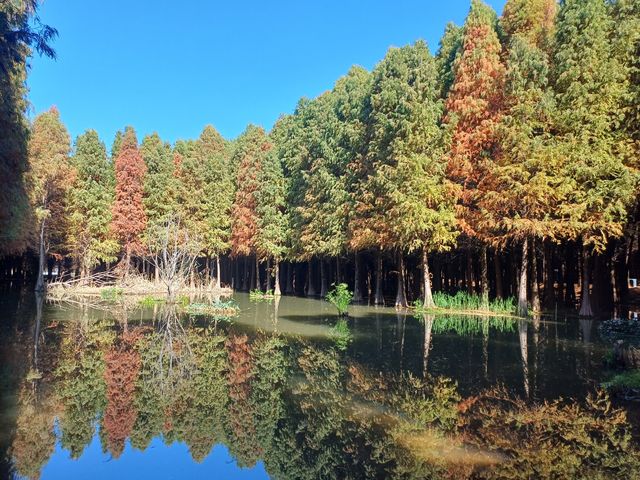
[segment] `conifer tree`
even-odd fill
[[[66,220],[65,212],[67,191],[73,179],[74,173],[69,161],[70,145],[70,137],[65,127],[62,123],[57,109],[54,107],[36,117],[32,126],[28,152],[29,170],[27,181],[32,209],[35,213],[34,238],[39,254],[39,268],[36,286],[37,291],[44,291],[44,280],[43,276],[46,259],[50,249],[63,246]]]
[[[513,241],[522,244],[518,306],[520,315],[526,316],[528,312],[527,293],[527,260],[536,261],[535,255],[530,256],[528,251],[534,244],[534,238],[557,238],[562,235],[562,218],[556,215],[569,186],[556,176],[558,158],[552,155],[551,130],[552,96],[548,84],[549,61],[546,49],[551,42],[550,38],[553,33],[553,15],[556,0],[529,2],[511,0],[506,3],[501,23],[506,38],[505,59],[506,69],[503,110],[497,132],[501,148],[487,159],[486,174],[482,180],[482,196],[479,201],[481,215],[480,228],[486,238],[500,248]],[[541,23],[538,18],[544,18],[547,23]]]
[[[603,251],[609,238],[621,235],[628,202],[633,192],[633,177],[624,163],[624,156],[620,155],[621,143],[616,131],[623,105],[623,85],[624,71],[618,59],[613,54],[613,22],[604,0],[565,0],[559,11],[555,39],[553,77],[557,110],[555,125],[557,130],[559,155],[565,158],[563,169],[556,173],[568,179],[572,186],[565,210],[571,224],[570,237],[581,239],[583,246],[581,300],[580,315],[592,316],[590,294],[590,258],[593,251]]]
[[[124,251],[124,256],[122,263],[124,276],[128,274],[130,267],[131,256],[143,252],[142,236],[146,227],[147,219],[144,209],[143,201],[146,166],[138,148],[135,132],[132,128],[126,128],[115,164],[115,199],[112,211],[112,218],[111,229]]]
[[[448,23],[445,28],[445,31],[440,41],[439,48],[436,56],[436,60],[438,72],[438,80],[440,87],[440,92],[441,98],[446,98],[453,83],[455,78],[454,66],[462,48],[463,28],[458,26],[453,23]]]
[[[501,47],[496,30],[497,17],[494,11],[480,0],[472,0],[471,8],[464,26],[462,46],[454,65],[454,80],[448,95],[446,105],[446,120],[451,138],[447,171],[449,179],[459,186],[458,218],[462,232],[469,238],[483,240],[483,233],[479,229],[480,214],[478,203],[482,197],[481,182],[486,172],[487,160],[496,154],[498,147],[496,128],[500,120],[503,101],[504,74],[505,70],[501,60]],[[488,281],[486,277],[486,246],[482,245],[480,258],[482,263],[482,292],[485,302],[488,295]]]
[[[428,251],[446,248],[455,238],[455,220],[453,206],[444,181],[444,164],[442,160],[442,132],[439,124],[442,111],[439,95],[435,62],[424,43],[418,42],[412,46],[389,50],[385,58],[374,70],[367,133],[368,146],[366,154],[357,166],[356,209],[351,224],[351,241],[354,248],[381,246],[395,250],[398,258],[398,288],[396,306],[407,305],[404,282],[404,252],[420,248],[423,252],[424,284],[424,303],[432,307],[432,302],[427,257]]]
[[[174,178],[173,173],[174,168],[171,147],[168,143],[163,142],[157,133],[153,133],[144,137],[140,146],[140,153],[145,163],[147,171],[144,181],[144,197],[143,202],[145,213],[147,217],[147,235],[166,222],[175,211],[175,202],[171,195],[173,188],[171,184]]]
[[[256,240],[258,232],[257,193],[260,187],[259,180],[265,157],[271,147],[264,130],[260,127],[249,125],[238,141],[233,157],[233,162],[237,164],[236,191],[232,211],[231,250],[233,256],[255,256],[255,269],[254,286],[260,289],[259,266],[260,259],[256,247]]]
[[[117,245],[110,234],[109,228],[112,218],[111,210],[114,199],[114,184],[113,171],[107,158],[105,146],[95,130],[88,130],[76,139],[75,146],[75,152],[72,158],[72,164],[76,171],[75,180],[70,190],[69,201],[69,249],[76,258],[81,269],[81,274],[84,278],[94,266],[101,262],[109,262],[114,260],[117,252]]]

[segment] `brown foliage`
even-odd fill
[[[136,381],[141,365],[140,355],[136,347],[141,333],[138,329],[123,333],[117,345],[111,347],[105,355],[105,380],[107,387],[107,404],[104,414],[104,425],[107,435],[107,444],[110,452],[115,459],[123,453],[125,440],[131,432],[137,416],[137,412],[134,406],[134,397]]]
[[[140,253],[143,247],[140,237],[146,226],[147,220],[143,205],[144,179],[147,169],[143,158],[138,149],[136,137],[134,133],[130,131],[125,134],[122,145],[115,163],[116,189],[116,198],[112,209],[113,217],[111,228],[125,250],[127,257],[132,253]]]

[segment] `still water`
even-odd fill
[[[232,319],[188,315],[177,306],[100,305],[38,302],[30,292],[0,296],[0,382],[0,479],[101,479],[269,478],[280,479],[372,478],[640,478],[640,463],[632,422],[634,405],[612,406],[597,388],[608,374],[604,365],[612,344],[601,336],[598,321],[546,318],[531,320],[444,315],[418,317],[389,308],[351,306],[347,321],[340,321],[331,306],[324,301],[290,297],[258,302],[241,293],[233,296],[241,311]]]

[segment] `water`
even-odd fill
[[[29,293],[0,296],[0,357],[1,361],[0,448],[3,457],[0,478],[82,479],[131,478],[441,478],[544,477],[553,470],[559,479],[593,474],[632,479],[640,470],[635,440],[628,444],[632,421],[621,412],[612,414],[605,400],[586,402],[608,374],[604,360],[611,348],[610,339],[601,338],[598,322],[573,319],[522,320],[438,315],[419,318],[387,308],[351,306],[348,320],[339,324],[333,308],[324,301],[287,297],[274,301],[253,301],[245,294],[234,295],[241,312],[231,321],[184,315],[179,307],[120,305],[41,304]],[[603,431],[611,434],[602,445],[593,446],[589,438],[603,438]],[[559,397],[572,400],[554,404]]]

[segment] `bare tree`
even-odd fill
[[[186,228],[182,226],[179,216],[172,216],[149,235],[149,251],[156,252],[151,258],[151,262],[157,270],[159,279],[167,287],[168,302],[173,302],[179,289],[186,284],[196,261],[197,255],[200,250],[198,242],[190,236]]]

